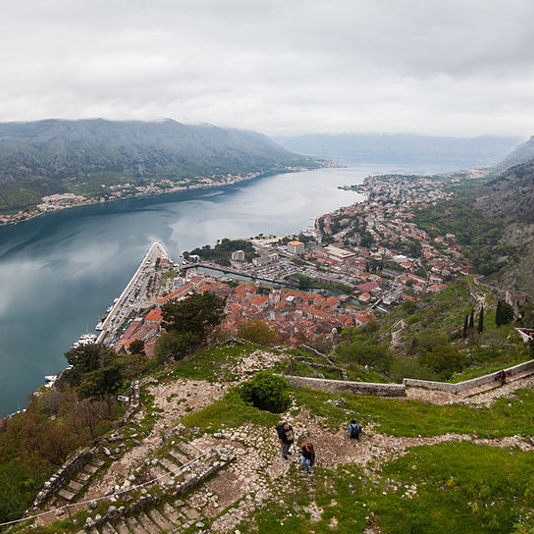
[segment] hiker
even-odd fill
[[[280,444],[281,446],[282,457],[287,460],[288,456],[292,454],[289,450],[294,440],[294,435],[292,427],[286,421],[284,423],[276,427]]]
[[[305,469],[311,474],[313,471],[313,466],[315,462],[315,457],[314,448],[312,443],[305,443],[302,449],[301,465]]]
[[[499,380],[501,384],[501,386],[505,384],[506,382],[506,371],[502,370],[496,374],[495,380]]]
[[[361,432],[362,432],[362,427],[355,422],[357,421],[353,419],[348,427],[350,438],[359,440]]]

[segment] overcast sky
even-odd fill
[[[108,0],[20,0],[3,3],[0,19],[0,121],[98,117],[114,119],[149,119],[170,118],[187,123],[207,123],[257,130],[270,135],[316,132],[409,132],[425,134],[467,136],[483,134],[513,135],[525,138],[534,134],[534,1],[528,0]]]

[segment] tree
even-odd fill
[[[158,363],[162,363],[171,356],[176,360],[183,358],[192,347],[201,341],[198,335],[186,332],[179,334],[173,331],[169,331],[160,335],[156,342],[154,349],[154,354]]]
[[[241,338],[260,345],[271,345],[277,342],[278,338],[277,333],[268,327],[266,323],[262,321],[256,321],[254,322],[247,323],[239,328],[238,335]]]
[[[482,334],[484,330],[484,308],[482,305],[480,312],[478,324],[478,328],[477,329],[479,334]]]
[[[498,301],[495,320],[497,326],[499,327],[507,324],[513,321],[514,317],[514,312],[513,307],[509,304],[503,301]]]
[[[464,322],[463,331],[462,335],[464,339],[467,337],[468,323],[468,315],[466,315],[465,318]]]
[[[184,300],[177,302],[169,302],[162,307],[162,317],[167,331],[172,331],[178,334],[188,333],[192,334],[200,339],[204,338],[209,330],[220,323],[224,316],[224,308],[226,300],[210,292],[206,292],[201,294],[195,294]]]
[[[139,339],[135,339],[135,340],[131,342],[128,349],[130,354],[138,354],[145,355],[145,346],[143,341]]]
[[[471,311],[470,317],[469,320],[469,324],[468,328],[470,329],[474,329],[474,307]]]
[[[247,402],[251,402],[257,408],[275,413],[280,413],[285,411],[290,405],[289,388],[287,383],[283,377],[275,375],[271,370],[257,372],[251,382],[246,383],[242,386],[241,393],[242,398]]]
[[[111,349],[109,349],[100,344],[88,343],[71,349],[64,354],[67,361],[72,367],[65,372],[65,377],[68,383],[74,386],[78,386],[86,373],[91,373],[105,366],[113,360],[116,356],[115,352]]]
[[[502,325],[502,304],[500,300],[498,300],[496,309],[495,320],[496,325],[499,327]]]
[[[81,399],[92,398],[97,397],[102,398],[115,393],[120,390],[122,383],[122,370],[121,365],[115,361],[106,366],[85,374],[78,389],[78,394]]]

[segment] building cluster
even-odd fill
[[[241,326],[251,322],[262,321],[278,333],[283,340],[291,344],[296,344],[325,335],[332,335],[334,329],[339,332],[344,328],[361,326],[376,318],[372,311],[361,309],[346,302],[345,298],[289,289],[271,289],[246,282],[240,283],[236,286],[222,282],[209,276],[200,275],[194,277],[185,284],[166,296],[157,299],[155,307],[144,317],[136,317],[130,323],[114,346],[117,352],[123,348],[127,349],[134,340],[142,340],[149,350],[161,328],[162,316],[161,307],[167,302],[183,300],[193,293],[211,292],[226,299],[225,317],[220,327],[221,332],[231,335],[235,334]]]
[[[11,224],[34,218],[47,212],[65,209],[70,207],[107,202],[123,198],[149,196],[192,189],[216,187],[233,184],[260,176],[261,172],[250,172],[246,173],[204,176],[174,180],[164,179],[140,186],[136,186],[130,183],[123,183],[110,186],[102,185],[102,193],[90,198],[72,193],[63,193],[46,196],[41,198],[41,203],[34,208],[19,211],[13,214],[0,214],[0,225]],[[289,166],[279,170],[285,172],[297,172],[307,170],[306,168]],[[321,161],[321,166],[335,166],[327,165]]]
[[[231,270],[236,274],[259,277],[276,282],[338,289],[327,297],[314,291],[298,291],[294,289],[271,289],[247,282],[230,284],[216,277],[196,275],[171,293],[158,299],[153,310],[145,317],[131,322],[117,345],[118,349],[135,338],[150,342],[154,339],[161,321],[161,306],[170,300],[186,298],[190,293],[210,291],[226,299],[226,316],[221,326],[223,332],[234,334],[244,323],[263,321],[289,343],[297,343],[320,336],[331,335],[333,330],[362,325],[375,318],[373,308],[392,305],[405,300],[417,300],[424,294],[441,292],[458,274],[478,276],[472,272],[453,233],[432,237],[413,221],[418,210],[451,197],[444,187],[444,180],[424,177],[389,176],[367,177],[360,189],[367,195],[367,201],[341,208],[323,216],[315,225],[314,233],[307,232],[298,239],[277,238],[273,236],[250,239],[258,255],[249,262],[243,250],[235,250],[231,256]]]

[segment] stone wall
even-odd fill
[[[283,376],[288,384],[297,387],[304,387],[324,391],[330,393],[350,393],[364,395],[395,396],[405,396],[405,386],[402,384],[389,384],[346,381],[292,376],[291,376]]]
[[[79,451],[66,461],[58,471],[44,484],[43,488],[36,497],[33,503],[34,508],[39,506],[45,501],[62,486],[71,479],[74,473],[83,468],[86,464],[94,456],[94,449],[85,448]]]
[[[94,446],[91,448],[85,448],[79,451],[66,461],[54,475],[44,484],[43,488],[36,497],[33,503],[33,509],[38,507],[70,480],[77,471],[82,469],[90,460],[98,454],[98,448]],[[130,400],[126,411],[121,420],[114,425],[114,428],[118,428],[124,425],[138,409],[140,405],[140,385],[138,380],[131,384],[131,391]],[[106,443],[106,438],[96,440],[99,444]]]
[[[328,356],[315,349],[314,348],[304,344],[301,344],[299,347],[304,350],[312,353],[324,359],[331,368],[341,374],[343,380],[347,380],[347,375],[346,370],[338,367],[330,360]],[[310,366],[314,367],[311,363]]]
[[[497,372],[486,375],[469,380],[457,383],[449,383],[419,380],[406,378],[402,381],[405,386],[419,387],[428,389],[446,391],[455,394],[464,393],[482,386],[495,383]],[[529,371],[534,371],[534,360],[531,360],[506,369],[504,370],[509,377]]]

